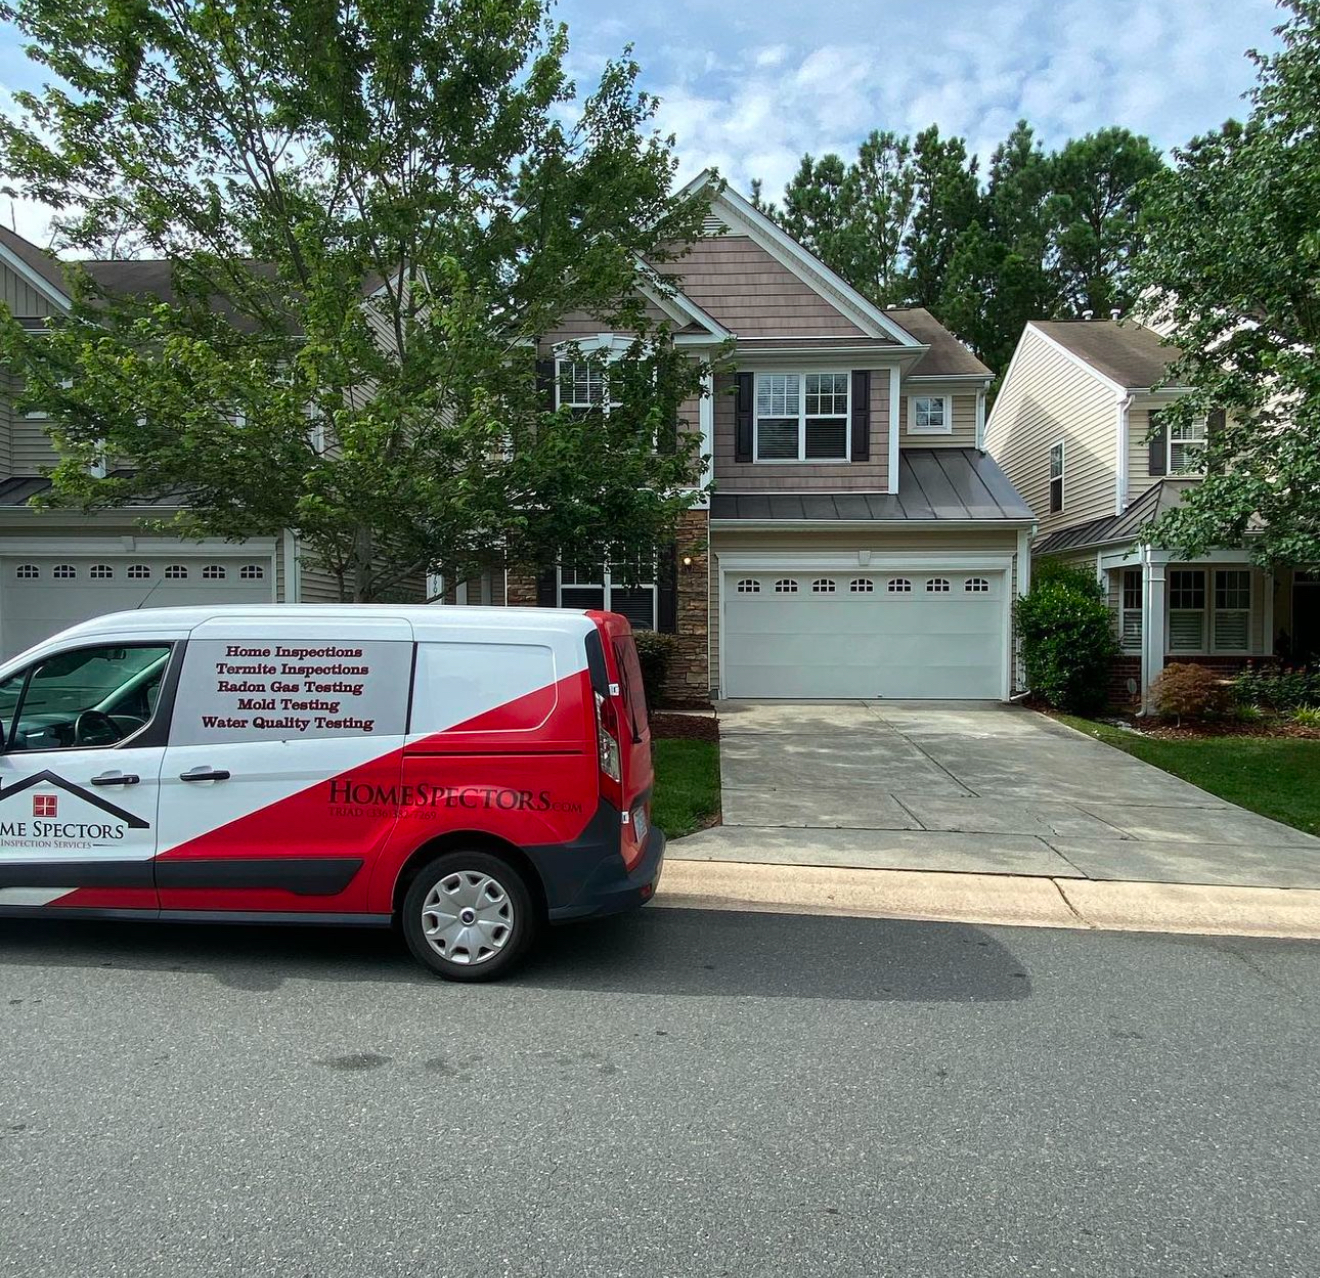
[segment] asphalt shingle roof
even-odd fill
[[[1148,389],[1163,381],[1169,366],[1180,354],[1179,349],[1163,340],[1159,334],[1132,321],[1094,320],[1072,321],[1033,321],[1034,327],[1125,389]]]

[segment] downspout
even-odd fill
[[[1134,395],[1121,391],[1117,397],[1117,412],[1116,433],[1117,437],[1116,466],[1115,515],[1121,515],[1127,509],[1130,483],[1129,465],[1130,453],[1130,410],[1134,401]]]

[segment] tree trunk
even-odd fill
[[[365,526],[361,526],[355,531],[352,568],[353,576],[353,603],[372,603],[372,585],[371,574],[374,544],[371,528]]]

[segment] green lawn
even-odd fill
[[[719,751],[718,743],[689,739],[663,739],[654,741],[655,785],[651,820],[672,839],[705,827],[718,812],[720,804]]]
[[[1284,738],[1229,737],[1171,741],[1149,738],[1085,719],[1059,714],[1060,721],[1188,781],[1228,801],[1315,835],[1320,835],[1320,741]]]

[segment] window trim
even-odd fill
[[[1124,568],[1120,570],[1118,586],[1118,641],[1121,652],[1139,654],[1143,651],[1144,637],[1144,592],[1143,573],[1141,568]],[[1126,601],[1127,584],[1129,576],[1136,576],[1137,603],[1135,607],[1128,607]],[[1129,616],[1135,614],[1137,621],[1135,644],[1129,644],[1127,637],[1127,621]]]
[[[1211,567],[1207,589],[1207,604],[1209,616],[1207,637],[1211,646],[1210,653],[1217,655],[1249,655],[1251,651],[1253,618],[1256,599],[1255,574],[1249,567],[1230,566],[1222,567]],[[1247,603],[1245,608],[1218,608],[1218,575],[1228,572],[1239,572],[1246,575]],[[1246,623],[1246,647],[1219,647],[1216,636],[1216,620],[1221,611],[1227,614],[1245,613]]]
[[[601,568],[602,581],[567,583],[567,589],[602,589],[602,611],[615,611],[612,607],[612,594],[615,588],[609,566],[602,561]],[[631,586],[619,584],[617,590],[649,590],[651,598],[651,630],[659,631],[658,601],[658,582],[654,579],[649,582],[639,581]],[[566,605],[563,601],[563,593],[566,587],[563,565],[556,565],[556,606],[560,608],[571,607],[576,609],[579,605]]]
[[[1249,567],[1238,565],[1210,565],[1170,568],[1166,604],[1166,652],[1171,655],[1228,656],[1242,656],[1253,655],[1252,634],[1257,598],[1255,574]],[[1246,608],[1219,609],[1216,604],[1217,578],[1221,572],[1245,572],[1247,576],[1248,603]],[[1204,604],[1201,609],[1174,609],[1173,604],[1172,578],[1174,573],[1198,573],[1202,580]],[[1215,636],[1216,614],[1221,613],[1246,613],[1246,647],[1219,646]],[[1199,614],[1201,618],[1201,642],[1196,648],[1174,648],[1172,638],[1172,620],[1175,613]]]
[[[1065,439],[1058,439],[1051,444],[1049,451],[1048,474],[1048,495],[1049,515],[1064,513],[1066,500],[1066,468],[1067,458]],[[1054,463],[1057,451],[1059,475],[1054,475]],[[1054,486],[1058,483],[1058,505],[1054,501]]]
[[[587,355],[584,347],[582,358],[573,358],[557,353],[554,357],[554,402],[555,412],[565,408],[570,411],[587,412],[599,409],[607,417],[612,408],[619,406],[621,402],[610,397],[608,366],[613,361],[612,356],[602,359],[594,359]],[[600,401],[583,403],[565,400],[562,395],[565,368],[575,364],[598,364],[601,370],[603,397]],[[608,347],[598,346],[591,349],[594,354],[602,350],[611,351]]]
[[[1190,477],[1203,476],[1206,472],[1204,456],[1208,442],[1208,418],[1200,418],[1186,424],[1200,431],[1199,438],[1174,440],[1174,427],[1168,424],[1164,426],[1166,477]],[[1184,446],[1192,444],[1200,448],[1201,464],[1194,468],[1175,468],[1173,454],[1175,443]]]
[[[953,410],[951,394],[913,394],[908,396],[907,427],[907,434],[926,436],[947,436],[953,434]],[[943,427],[937,428],[919,426],[916,421],[918,400],[942,400]]]
[[[1169,569],[1166,608],[1166,653],[1185,655],[1205,655],[1208,651],[1210,605],[1211,601],[1207,579],[1207,571],[1205,567]],[[1173,577],[1177,574],[1195,575],[1200,577],[1201,585],[1202,604],[1200,608],[1176,608],[1173,601],[1174,591]],[[1201,627],[1200,642],[1194,647],[1173,648],[1172,622],[1175,614],[1198,615]]]
[[[853,401],[851,372],[836,368],[808,368],[756,369],[753,374],[752,399],[752,465],[778,465],[809,466],[851,464],[852,424]],[[786,375],[798,377],[798,450],[795,458],[761,458],[759,454],[759,431],[761,416],[759,409],[759,380],[764,376],[782,376]],[[807,378],[812,376],[840,376],[844,378],[846,402],[844,417],[844,451],[842,456],[823,458],[805,456],[806,444],[806,424],[809,419],[806,412]],[[833,417],[814,415],[810,420],[826,421],[837,420]],[[787,420],[784,418],[767,418],[771,420]]]

